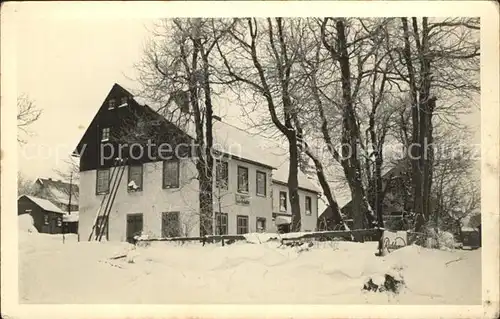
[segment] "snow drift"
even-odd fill
[[[33,217],[29,214],[22,214],[18,216],[18,224],[20,232],[37,233],[38,233],[38,231],[34,225]]]
[[[377,243],[331,242],[309,241],[307,245],[296,247],[286,246],[264,234],[246,236],[253,242],[237,241],[230,245],[210,244],[203,246],[199,243],[153,242],[147,247],[138,247],[125,243],[108,242],[104,243],[67,241],[63,244],[59,236],[20,233],[20,303],[214,303],[273,304],[277,303],[356,304],[479,304],[481,300],[481,250],[469,251],[443,251],[411,246],[399,249],[384,257],[376,257]],[[396,294],[387,291],[377,292],[362,290],[367,281],[380,284],[385,280],[387,274],[403,283]]]

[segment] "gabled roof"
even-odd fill
[[[264,166],[275,169],[273,172],[273,179],[286,184],[288,180],[288,155],[281,150],[281,143],[267,138],[258,134],[253,134],[248,131],[218,119],[213,121],[213,137],[214,148],[237,159],[245,160],[255,164]],[[133,96],[133,100],[138,104],[145,107],[149,112],[153,112],[163,120],[168,121],[167,119],[155,111],[153,107],[160,108],[161,106],[149,99],[137,96]],[[308,177],[300,171],[298,172],[299,187],[318,193],[320,191],[316,185],[310,181]],[[194,139],[196,135],[195,132],[194,123],[188,121],[182,129],[187,135]]]
[[[51,202],[49,200],[43,199],[36,197],[27,195],[23,195],[18,198],[18,200],[24,197],[28,198],[31,201],[44,210],[57,213],[64,214],[64,212],[59,208]]]
[[[268,139],[258,134],[252,134],[246,130],[237,127],[221,120],[214,120],[213,126],[214,148],[237,159],[244,160],[267,168],[276,169],[273,173],[273,179],[287,184],[288,176],[288,155],[278,152],[282,143]],[[134,95],[120,85],[115,83],[105,99],[106,100],[111,93],[117,90],[133,99],[137,105],[144,107],[147,114],[152,115],[162,121],[174,124],[165,117],[159,114],[154,108],[159,109],[161,106],[149,99]],[[305,174],[299,171],[299,187],[315,192],[319,192],[319,188],[313,184]],[[94,117],[75,150],[73,154],[77,156],[85,137],[89,133],[89,129],[92,124],[97,118],[97,114],[105,107],[103,103]],[[191,138],[195,137],[194,125],[188,122],[185,127],[178,127]]]
[[[78,185],[69,183],[59,180],[54,180],[50,178],[38,178],[36,182],[38,182],[41,186],[47,190],[52,200],[63,204],[68,205],[69,203],[70,188],[71,190],[71,205],[78,205],[79,197],[79,190]]]

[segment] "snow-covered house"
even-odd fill
[[[199,219],[199,188],[195,159],[196,155],[192,128],[167,119],[153,110],[145,100],[135,96],[116,83],[110,91],[77,146],[74,153],[80,157],[79,238],[88,238],[103,198],[112,188],[110,181],[116,167],[115,162],[116,157],[129,159],[121,181],[118,186],[105,231],[107,240],[128,241],[141,231],[156,237],[170,236],[198,236],[200,232]],[[277,231],[278,225],[289,224],[291,216],[288,191],[286,187],[288,160],[283,155],[273,153],[277,143],[257,135],[251,134],[216,117],[213,124],[214,146],[219,152],[214,163],[214,228],[217,233],[238,234],[261,231]],[[299,178],[302,230],[314,230],[316,225],[319,190],[300,173]]]
[[[64,212],[50,201],[49,200],[33,196],[23,195],[18,198],[18,215],[30,214],[33,219],[33,225],[39,233],[58,234],[63,233],[63,220]]]
[[[50,178],[38,178],[34,183],[34,189],[33,194],[38,197],[49,200],[63,211],[65,212],[72,211],[70,212],[78,211],[79,194],[79,190],[78,185]]]

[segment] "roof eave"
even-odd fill
[[[301,190],[314,193],[317,194],[321,194],[321,192],[315,189],[311,189],[306,187],[299,186],[298,189]],[[285,182],[279,180],[273,179],[273,182],[284,186],[288,186],[289,185]]]

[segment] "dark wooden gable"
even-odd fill
[[[116,157],[127,158],[129,163],[143,163],[159,161],[170,155],[169,150],[174,150],[179,143],[191,145],[191,138],[175,125],[149,107],[138,104],[134,99],[132,94],[116,83],[107,96],[75,149],[74,154],[80,155],[80,172],[113,166]],[[103,128],[109,128],[109,141],[102,141]],[[190,148],[181,146],[181,156],[188,156]],[[109,102],[112,98],[116,101],[114,109],[109,109]],[[122,106],[122,98],[127,98],[127,106]],[[164,151],[160,158],[159,149]]]

